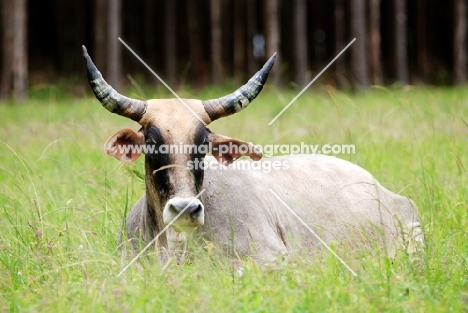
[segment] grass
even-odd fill
[[[410,197],[418,204],[426,232],[427,248],[422,264],[413,264],[404,253],[392,261],[379,253],[359,255],[350,265],[359,273],[356,279],[336,260],[328,254],[314,258],[293,260],[280,270],[260,271],[251,263],[242,278],[232,274],[227,265],[205,253],[199,253],[192,264],[171,267],[164,272],[155,266],[140,271],[133,267],[120,278],[115,277],[124,265],[117,251],[116,237],[122,225],[125,213],[144,192],[143,182],[132,171],[143,169],[142,159],[128,169],[102,152],[102,146],[107,138],[123,126],[137,129],[137,124],[106,112],[94,98],[78,99],[55,96],[57,92],[37,91],[41,100],[31,100],[22,106],[0,105],[0,311],[21,312],[54,312],[75,311],[112,312],[391,312],[468,312],[468,302],[468,89],[434,89],[428,88],[376,89],[364,94],[352,95],[325,88],[306,92],[271,126],[266,125],[296,94],[292,91],[279,91],[269,87],[246,111],[215,122],[209,127],[215,132],[260,144],[290,143],[329,144],[338,143],[355,144],[356,154],[339,156],[367,169],[387,188]],[[182,96],[206,99],[223,95],[227,90],[210,89],[196,92],[182,91]],[[168,98],[167,92],[159,89],[146,95]]]

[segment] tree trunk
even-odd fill
[[[372,82],[375,85],[381,85],[382,81],[381,56],[381,50],[380,46],[381,42],[380,25],[380,0],[370,0],[370,26],[369,24],[370,32],[370,62]]]
[[[72,38],[71,45],[67,51],[66,55],[76,55],[77,47],[79,52],[82,44],[86,42],[87,38],[87,33],[86,29],[91,26],[89,21],[84,18],[77,18],[76,22],[72,23],[72,27],[75,27]],[[73,1],[71,7],[76,17],[86,16],[89,9],[85,1]],[[72,71],[76,71],[78,69],[82,69],[83,64],[82,59],[73,58],[72,60],[68,60],[72,67]],[[92,18],[92,16],[89,17]]]
[[[13,93],[14,99],[21,100],[26,99],[28,91],[28,64],[27,41],[27,0],[14,0],[13,23]]]
[[[248,77],[251,77],[258,69],[257,61],[254,55],[254,47],[253,40],[258,31],[257,26],[257,19],[256,0],[247,0],[247,41],[247,57]]]
[[[245,21],[245,0],[235,0],[233,6],[234,4],[234,69],[234,77],[239,80],[243,82],[245,75],[245,37],[245,23],[238,21]],[[246,0],[250,2],[252,0]]]
[[[120,83],[122,72],[121,48],[122,44],[119,42],[118,38],[121,32],[121,0],[108,0],[108,27],[107,50],[107,71],[106,80],[116,89],[120,88]]]
[[[269,0],[265,1],[266,23],[265,31],[266,43],[266,57],[269,58],[273,53],[277,52],[277,56],[275,61],[275,65],[272,69],[270,73],[271,81],[277,86],[279,82],[279,75],[277,75],[277,69],[280,68],[280,54],[279,48],[280,38],[279,27],[278,4],[279,6],[278,0]]]
[[[70,5],[74,3],[61,0],[54,0],[53,3],[55,19],[55,24],[53,30],[55,34],[56,39],[54,43],[55,44],[56,56],[54,59],[55,64],[55,68],[60,72],[64,73],[68,73],[72,71],[71,61],[69,63],[69,54],[67,54],[73,44],[72,44],[74,37],[69,34],[74,32],[76,26],[71,24],[69,16],[75,13]],[[76,53],[76,49],[73,49],[74,53]]]
[[[345,17],[344,0],[335,0],[334,16],[335,28],[335,55],[339,54],[345,46],[344,44],[345,22]],[[335,75],[336,87],[339,89],[343,88],[346,84],[345,83],[345,70],[346,72],[345,60],[343,57],[339,57],[335,62]]]
[[[93,17],[94,23],[94,51],[93,55],[95,62],[102,72],[107,73],[106,62],[105,63],[107,50],[106,47],[106,33],[107,17],[106,10],[107,12],[106,0],[95,0],[94,5],[94,13]]]
[[[10,13],[13,11],[13,2],[16,0],[2,0],[2,35],[2,44],[3,48],[2,55],[2,69],[1,86],[1,90],[0,95],[2,99],[8,98],[12,89],[12,76],[13,70],[12,66],[13,60],[13,14]]]
[[[351,47],[351,70],[355,80],[356,86],[359,89],[368,89],[369,87],[368,60],[367,56],[366,33],[365,4],[365,0],[353,0],[351,3],[351,28],[352,36],[356,38],[356,40]]]
[[[220,85],[222,74],[222,59],[221,61],[222,52],[221,35],[222,37],[221,24],[221,7],[220,0],[210,0],[211,32],[211,59],[212,63],[211,68],[211,75],[212,83],[216,85]]]
[[[454,83],[457,85],[461,85],[466,83],[467,73],[467,60],[466,41],[467,31],[466,33],[467,23],[466,15],[467,11],[467,7],[466,0],[455,0],[454,11],[455,28],[454,41]]]
[[[188,20],[188,33],[189,39],[190,61],[192,65],[193,73],[192,71],[195,84],[202,85],[205,83],[205,70],[202,58],[202,53],[200,35],[199,16],[197,13],[197,9],[198,3],[194,0],[188,0],[187,10]]]
[[[406,14],[406,0],[395,0],[395,47],[396,67],[397,79],[402,85],[406,85],[409,83],[408,72],[407,39]]]
[[[300,87],[304,87],[306,84],[306,77],[308,68],[307,55],[307,7],[306,0],[294,0],[294,40],[295,52],[294,63],[295,81]]]
[[[426,0],[417,0],[417,28],[416,32],[417,40],[416,46],[417,52],[417,63],[418,71],[420,78],[424,82],[429,71],[428,68],[428,56],[427,45],[428,47],[426,32],[427,34],[427,30],[426,23],[427,19],[426,6],[427,8]]]
[[[166,78],[169,83],[175,83],[176,79],[177,62],[176,43],[176,1],[168,0],[165,3],[165,30],[166,34],[165,39],[165,46],[164,44],[165,52],[166,74]]]
[[[144,49],[144,53],[147,59],[146,63],[147,62],[150,66],[155,67],[156,65],[156,57],[155,59],[156,54],[153,50],[157,48],[155,32],[157,32],[160,30],[155,29],[155,20],[154,18],[156,1],[152,0],[145,0],[144,5],[144,43],[143,41]],[[147,70],[148,77],[154,78],[154,76]],[[168,2],[173,2],[172,0]]]

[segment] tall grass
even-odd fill
[[[326,89],[305,93],[271,126],[266,125],[296,94],[292,91],[279,91],[269,87],[242,113],[215,122],[209,127],[215,132],[260,144],[293,143],[325,144],[343,143],[356,145],[356,154],[339,156],[367,169],[387,188],[412,198],[418,205],[425,227],[427,248],[421,263],[414,263],[403,252],[394,261],[379,253],[363,253],[353,258],[351,265],[359,274],[356,279],[333,257],[325,253],[314,258],[291,260],[279,270],[260,270],[247,260],[247,268],[242,278],[234,275],[227,264],[200,250],[191,264],[172,266],[164,271],[155,266],[142,270],[133,267],[120,278],[115,277],[124,265],[118,252],[116,239],[128,210],[144,191],[142,180],[132,172],[143,170],[142,160],[126,168],[102,152],[102,143],[121,127],[137,128],[137,124],[106,112],[93,98],[79,100],[45,95],[42,100],[32,100],[21,106],[1,105],[0,113],[0,311],[22,312],[35,311],[53,312],[76,311],[115,312],[270,312],[364,312],[383,311],[428,312],[468,311],[468,125],[468,89],[376,89],[359,96]],[[182,92],[184,97],[211,98],[225,94],[226,90],[209,89],[201,92]],[[169,97],[165,91],[155,90],[154,97]]]

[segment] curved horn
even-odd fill
[[[232,93],[221,98],[208,100],[203,101],[204,108],[210,117],[212,121],[238,112],[247,107],[251,101],[255,99],[262,89],[276,58],[276,53],[274,53],[260,70],[244,85]]]
[[[84,57],[86,63],[88,80],[91,87],[96,97],[107,110],[113,113],[115,113],[131,119],[138,122],[146,111],[147,103],[143,101],[126,97],[120,94],[107,83],[103,78],[101,74],[92,61],[85,46],[82,46],[83,57]]]

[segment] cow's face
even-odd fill
[[[201,164],[209,147],[213,148],[214,154],[219,161],[226,165],[243,155],[247,155],[256,160],[261,159],[261,152],[256,150],[251,144],[243,141],[215,134],[205,127],[204,123],[208,125],[209,117],[203,108],[202,101],[187,99],[183,100],[190,110],[179,99],[150,100],[146,111],[139,123],[143,126],[138,132],[128,129],[123,129],[108,139],[104,146],[105,153],[125,162],[134,162],[142,153],[146,153],[145,157],[147,197],[153,198],[151,202],[156,206],[150,209],[157,210],[156,215],[162,215],[163,221],[167,226],[180,212],[184,211],[172,225],[179,231],[192,231],[204,223],[204,208],[202,202],[194,197],[202,190],[203,178],[203,172]],[[235,148],[245,144],[249,148]],[[238,151],[248,151],[244,154],[239,154]],[[134,147],[139,148],[132,150],[128,147]],[[217,151],[226,151],[218,154]]]
[[[191,99],[162,99],[143,101],[128,98],[118,93],[106,83],[83,47],[83,53],[87,66],[89,82],[97,98],[108,111],[128,117],[139,123],[141,127],[137,132],[130,129],[123,129],[108,139],[104,147],[106,153],[124,162],[134,162],[142,153],[146,153],[145,161],[146,173],[146,192],[149,209],[154,211],[157,220],[161,220],[167,225],[179,216],[173,223],[174,230],[188,232],[192,231],[204,223],[204,208],[202,202],[195,196],[201,191],[203,182],[203,169],[198,166],[205,156],[207,149],[200,147],[211,146],[213,154],[219,162],[227,165],[244,154],[258,161],[262,153],[246,142],[212,133],[206,126],[216,119],[235,113],[245,108],[258,94],[261,90],[275,59],[275,55],[271,57],[261,70],[252,77],[249,82],[234,92],[221,98],[203,101]],[[190,146],[196,149],[170,149],[173,147]],[[248,149],[235,149],[235,147],[248,145]],[[167,149],[158,149],[164,145]]]

